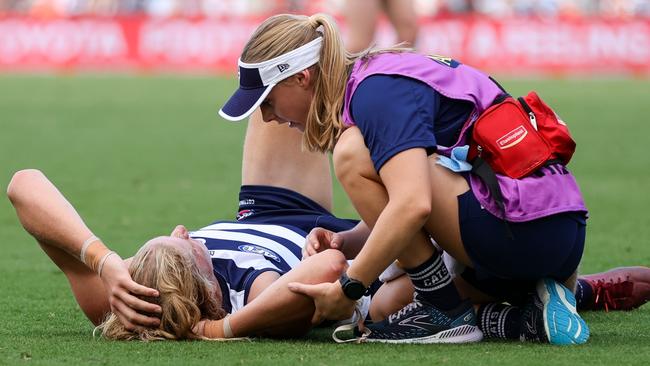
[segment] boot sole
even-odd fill
[[[483,333],[477,326],[469,325],[463,325],[440,332],[430,336],[424,337],[405,339],[383,339],[361,338],[359,342],[372,343],[408,344],[454,344],[480,342],[483,338]]]
[[[553,280],[549,279],[543,279],[537,285],[537,292],[544,306],[543,311],[544,325],[549,343],[558,345],[581,344],[585,343],[589,337],[589,329],[587,325],[577,312],[575,298],[572,292],[565,287]]]

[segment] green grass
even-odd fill
[[[60,187],[98,235],[123,255],[130,255],[148,238],[168,232],[178,223],[197,228],[215,219],[231,219],[236,211],[240,174],[241,143],[246,125],[224,122],[215,116],[218,108],[236,82],[232,79],[110,76],[45,77],[0,75],[0,185],[4,190],[13,172],[23,168],[40,168]],[[7,199],[1,199],[0,210],[0,364],[66,365],[71,364],[109,365],[146,364],[239,364],[250,365],[283,364],[418,364],[513,365],[584,364],[588,365],[646,364],[650,356],[650,306],[628,313],[585,313],[593,335],[586,346],[564,348],[514,343],[484,343],[466,346],[429,346],[335,345],[326,331],[315,331],[308,340],[294,341],[257,340],[251,343],[177,342],[142,343],[93,340],[91,324],[84,319],[71,295],[64,277],[20,226]],[[650,193],[650,156],[647,152],[650,133],[650,82],[630,80],[587,80],[517,81],[507,80],[503,83],[516,95],[535,88],[568,121],[579,147],[570,167],[576,174],[591,212],[588,229],[587,245],[582,267],[584,272],[600,271],[619,265],[650,264]],[[337,215],[352,216],[354,211],[337,188],[335,206]]]

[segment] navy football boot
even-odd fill
[[[443,311],[421,299],[416,295],[413,302],[409,304],[383,321],[366,325],[361,331],[357,327],[356,334],[359,342],[400,343],[460,343],[477,342],[483,339],[483,334],[477,325],[476,316],[472,304],[468,301],[463,302],[456,308],[449,311]]]
[[[538,295],[536,293],[530,297],[530,301],[521,308],[521,320],[519,332],[520,336],[520,341],[525,342],[532,342],[549,343],[548,337],[544,323],[544,305]]]

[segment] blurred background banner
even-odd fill
[[[56,19],[40,19],[10,16],[0,19],[0,69],[7,71],[25,70],[30,71],[72,69],[97,70],[187,71],[227,73],[236,72],[236,61],[245,42],[260,21],[247,18],[226,20],[173,18],[159,19],[144,17],[124,17],[120,16],[108,18],[84,17]]]
[[[257,25],[270,14],[290,12],[309,14],[322,11],[332,14],[339,21],[343,34],[347,35],[347,26],[341,12],[343,1],[321,1],[135,0],[0,0],[0,71],[98,71],[179,72],[229,74],[236,72],[236,61],[244,44]],[[614,75],[627,74],[650,76],[650,1],[520,0],[500,1],[440,0],[436,1],[416,1],[419,29],[417,48],[425,52],[449,56],[492,73],[518,75],[543,74]],[[386,18],[380,18],[376,34],[376,43],[384,47],[395,43],[396,37]]]

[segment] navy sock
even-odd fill
[[[576,289],[575,296],[577,305],[576,306],[578,310],[585,309],[589,309],[591,305],[593,305],[594,301],[593,296],[593,290],[591,286],[587,280],[582,279],[578,279]]]
[[[518,340],[520,336],[521,311],[518,307],[496,303],[481,305],[477,314],[479,320],[478,324],[486,339],[503,339]]]
[[[441,254],[438,252],[431,255],[433,256],[417,267],[405,270],[408,274],[412,282],[418,297],[442,310],[450,310],[458,306],[461,302],[460,296],[444,263]]]

